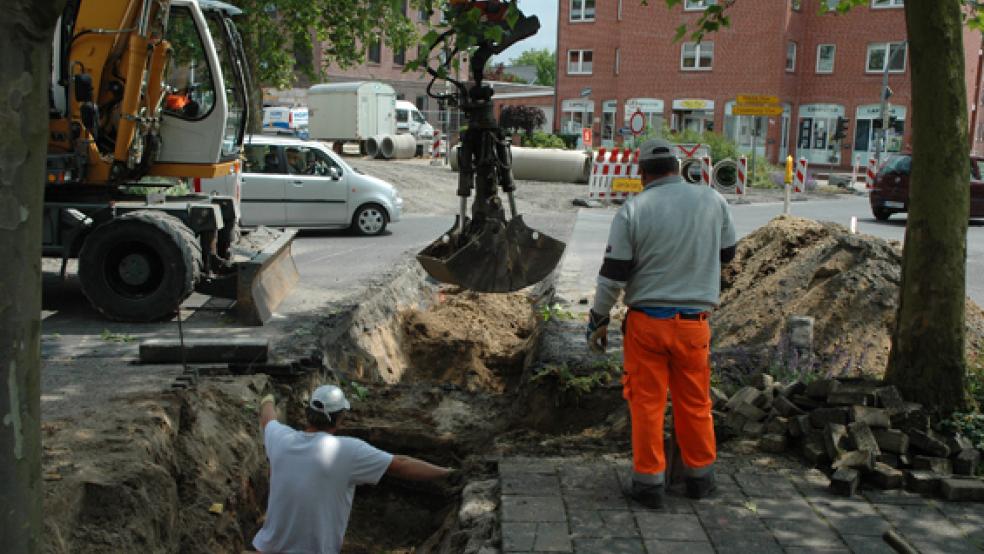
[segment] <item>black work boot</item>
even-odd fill
[[[627,496],[638,503],[646,507],[654,509],[659,509],[663,507],[664,491],[664,484],[646,484],[633,480],[630,489],[626,491]]]
[[[694,499],[700,499],[706,497],[715,491],[717,488],[713,471],[700,477],[692,477],[688,476],[685,479],[687,497]]]

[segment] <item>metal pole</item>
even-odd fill
[[[756,162],[756,149],[758,129],[757,128],[758,118],[752,115],[752,154],[751,165],[749,169],[749,182],[754,183],[755,168]]]

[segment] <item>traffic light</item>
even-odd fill
[[[832,138],[835,140],[840,140],[846,138],[848,135],[848,130],[850,119],[840,116],[837,119],[837,121],[834,134]]]

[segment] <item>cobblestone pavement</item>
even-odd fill
[[[831,495],[827,490],[828,479],[815,469],[721,468],[718,473],[718,490],[712,497],[697,502],[671,492],[661,510],[651,510],[625,499],[620,488],[630,479],[631,461],[624,457],[597,458],[506,458],[500,462],[502,551],[506,553],[527,552],[559,552],[592,554],[723,553],[761,554],[822,552],[893,553],[880,537],[885,530],[893,528],[921,552],[954,554],[984,551],[984,504],[943,502],[902,491],[864,491],[861,496],[848,498]]]

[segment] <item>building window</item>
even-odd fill
[[[367,56],[369,62],[379,64],[381,61],[381,43],[380,39],[376,39],[370,43]]]
[[[619,75],[620,71],[620,48],[616,48],[615,53],[614,75]]]
[[[702,42],[700,43],[683,43],[681,51],[681,69],[690,71],[711,70],[713,62],[714,42]]]
[[[871,5],[872,9],[891,8],[899,8],[904,7],[904,0],[872,0]]]
[[[595,0],[570,0],[570,21],[574,22],[583,21],[595,21]]]
[[[866,72],[873,73],[879,73],[884,71],[886,66],[886,58],[888,61],[888,73],[904,73],[906,65],[906,42],[890,42],[888,43],[873,43],[868,45],[867,56]]]
[[[402,48],[395,51],[394,50],[393,59],[395,65],[404,65],[406,58],[406,50]]]
[[[835,59],[836,47],[834,44],[819,44],[817,50],[817,54],[816,73],[832,73],[834,69],[834,63]]]
[[[708,7],[717,3],[717,0],[685,0],[684,5],[684,11],[699,11],[704,10]]]
[[[574,75],[579,74],[592,74],[592,69],[593,51],[589,50],[570,50],[568,53],[568,74]]]
[[[788,72],[794,72],[796,67],[796,62],[797,44],[791,41],[787,43],[786,60],[785,70]]]
[[[790,4],[791,8],[795,11],[800,11],[801,9],[801,4],[802,4],[801,0],[790,0]]]

